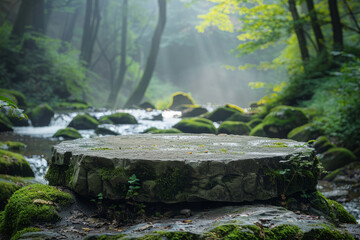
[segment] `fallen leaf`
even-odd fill
[[[208,151],[205,151],[205,153],[208,153]]]
[[[189,220],[184,220],[181,222],[186,223],[191,223],[193,221]]]
[[[192,154],[192,152],[188,152],[188,154]]]
[[[81,228],[86,231],[90,231],[92,229],[88,228]]]
[[[48,201],[40,199],[35,199],[34,198],[33,203],[38,204],[53,205],[55,206],[57,204],[51,201]]]

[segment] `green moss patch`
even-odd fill
[[[145,133],[160,134],[170,134],[177,133],[181,133],[183,132],[178,129],[174,128],[166,129],[158,129],[154,127],[147,129],[143,132]]]
[[[8,151],[4,150],[0,150],[0,174],[4,174],[17,176],[30,177],[34,177],[34,174],[29,164],[22,155]]]
[[[259,124],[250,131],[249,135],[252,136],[266,137],[267,136],[263,128],[265,126],[261,123]]]
[[[52,136],[55,137],[61,137],[67,140],[82,138],[82,135],[75,129],[71,127],[68,127],[64,129],[60,129]]]
[[[13,183],[0,181],[0,211],[4,209],[5,206],[8,202],[8,200],[14,192],[21,188],[20,186]]]
[[[88,129],[95,129],[99,124],[99,122],[94,118],[87,114],[79,114],[69,123],[68,127],[71,127],[79,130]]]
[[[332,148],[336,147],[335,145],[330,143],[329,139],[325,136],[321,136],[317,138],[313,146],[318,153],[323,153]]]
[[[26,233],[39,232],[40,230],[39,228],[31,227],[27,227],[29,228],[25,228],[17,232],[16,234],[12,236],[10,240],[16,240],[20,239],[21,236]]]
[[[302,239],[303,240],[354,240],[354,238],[352,236],[345,232],[341,232],[337,230],[328,228],[321,228],[319,229],[313,229],[309,232],[305,233]]]
[[[174,199],[177,193],[181,192],[187,185],[188,184],[189,176],[190,173],[188,169],[181,169],[177,167],[171,167],[167,169],[165,173],[160,176],[157,176],[155,190],[156,188],[157,197],[161,199],[162,200],[167,200]]]
[[[59,186],[69,186],[72,180],[74,172],[74,164],[66,165],[58,165],[51,163],[45,175],[45,179],[48,181],[50,185]]]
[[[25,96],[21,93],[17,91],[13,90],[5,89],[0,89],[0,95],[7,96],[13,96],[11,97],[15,98],[15,102],[21,109],[25,109],[27,105]],[[9,99],[13,100],[12,98]]]
[[[0,132],[13,131],[12,124],[9,119],[5,114],[0,112]]]
[[[314,140],[316,139],[323,134],[323,131],[317,127],[312,123],[309,123],[296,128],[295,128],[289,132],[287,137],[290,139],[292,139],[298,141],[306,142],[310,140]]]
[[[304,113],[300,108],[285,106],[279,106],[272,109],[270,113],[267,115],[263,121],[263,128],[267,136],[277,138],[286,138],[288,134],[291,130],[304,124],[308,123],[308,119]]]
[[[84,110],[89,108],[90,106],[88,104],[80,102],[59,102],[54,105],[54,108],[58,110]]]
[[[216,133],[216,129],[212,122],[212,121],[209,120],[204,118],[194,118],[190,119],[184,119],[180,121],[180,122],[173,126],[173,128],[175,128],[185,133],[211,133],[215,134]]]
[[[262,123],[262,119],[256,118],[254,119],[253,119],[246,124],[249,126],[250,130],[251,129],[255,128],[256,126]]]
[[[0,142],[0,148],[7,150],[17,150],[15,151],[23,150],[26,146],[25,144],[20,142],[7,141],[5,142]]]
[[[115,114],[108,115],[101,118],[100,119],[99,121],[102,123],[106,123],[121,124],[137,124],[137,119],[136,121],[135,117],[130,114],[126,113],[113,113]]]
[[[68,205],[73,202],[71,195],[58,190],[55,188],[50,186],[38,184],[33,184],[22,188],[14,193],[5,208],[4,222],[0,231],[11,235],[21,230],[38,222],[54,223],[60,219],[60,217],[57,211],[60,209],[60,205]]]
[[[228,107],[231,105],[226,106],[226,104],[224,107],[220,107],[216,109],[207,116],[208,119],[214,122],[223,121],[227,120],[229,118],[233,115],[237,113],[243,114],[242,113],[244,112],[234,107]]]
[[[222,133],[240,135],[247,135],[250,133],[250,129],[246,124],[242,122],[230,121],[225,121],[219,126],[218,131],[218,133]]]

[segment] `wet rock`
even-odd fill
[[[31,121],[33,126],[37,127],[42,126],[48,126],[51,120],[54,115],[54,112],[52,108],[47,104],[41,104],[33,109],[28,115]]]
[[[173,110],[177,110],[177,108],[181,105],[193,105],[195,104],[194,101],[190,95],[182,92],[177,92],[171,95],[171,101],[168,107],[166,108]]]
[[[263,121],[262,125],[264,131],[268,137],[277,138],[287,138],[288,133],[293,129],[308,123],[308,119],[302,110],[302,109],[294,107],[286,106],[280,106],[273,108]]]
[[[246,124],[242,122],[230,121],[227,120],[222,123],[221,124],[218,129],[218,133],[232,134],[239,135],[247,135],[250,133],[250,129]]]
[[[15,90],[4,89],[0,89],[0,95],[7,97],[15,102],[20,109],[26,109],[27,105],[26,99],[24,95],[21,93]]]
[[[26,148],[26,145],[24,143],[20,142],[7,141],[5,142],[0,142],[0,149],[16,151],[18,151],[22,150]]]
[[[79,114],[69,123],[68,127],[70,127],[78,130],[91,129],[96,129],[96,128],[99,124],[99,122],[93,117],[87,114]]]
[[[327,151],[319,156],[319,158],[322,164],[326,170],[331,171],[335,170],[357,160],[356,156],[349,150],[345,148],[332,148]]]
[[[95,129],[95,133],[99,135],[119,135],[119,133],[115,132],[108,128],[101,126],[102,127],[98,127]]]
[[[54,146],[49,170],[50,174],[51,184],[68,186],[80,195],[94,197],[101,192],[105,198],[116,200],[124,199],[128,189],[128,178],[134,174],[140,179],[142,186],[136,199],[142,202],[161,202],[165,203],[211,201],[241,202],[276,198],[284,193],[284,183],[286,183],[286,194],[292,194],[306,190],[314,190],[317,182],[316,162],[306,146],[299,146],[299,142],[288,140],[278,140],[243,136],[227,135],[190,135],[186,134],[168,135],[156,135],[146,134],[142,135],[121,136],[86,139],[80,139],[72,141],[66,141]],[[301,165],[301,161],[306,161],[307,165]],[[284,170],[283,174],[277,173]]]
[[[179,122],[172,127],[176,129],[177,129],[185,133],[216,133],[216,129],[212,121],[209,120],[204,118],[194,118],[190,119],[184,119]]]
[[[21,118],[17,117],[13,116],[15,117],[8,117],[13,126],[28,126],[30,125],[29,120],[25,118]]]
[[[259,124],[251,130],[249,135],[252,136],[266,137],[267,135],[264,130],[263,127],[265,126],[261,123]]]
[[[127,113],[116,113],[102,117],[99,121],[104,124],[104,123],[121,124],[137,124],[137,120],[131,115]]]
[[[64,129],[60,129],[52,136],[55,137],[61,137],[65,139],[66,140],[70,140],[75,139],[82,138],[82,136],[76,129],[71,127],[68,127]]]
[[[232,115],[228,118],[227,117],[226,121],[232,121],[245,122],[249,122],[251,118],[252,117],[248,114],[242,113],[243,112],[240,112],[236,113]]]

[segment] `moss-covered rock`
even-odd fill
[[[251,128],[249,129],[252,129],[256,127],[256,126],[262,123],[262,119],[256,118],[254,119],[253,119],[246,124]]]
[[[82,138],[82,135],[75,129],[71,127],[68,127],[64,129],[60,129],[52,136],[55,137],[61,137],[67,140],[75,139],[80,138]]]
[[[105,127],[99,127],[99,126],[95,129],[95,133],[98,135],[120,135],[120,134],[109,129]]]
[[[185,133],[216,133],[216,129],[212,121],[209,120],[204,118],[193,118],[191,119],[184,119],[182,120],[178,123],[173,126],[173,128],[175,128]]]
[[[29,113],[29,117],[33,125],[34,126],[38,127],[39,126],[48,126],[50,122],[52,117],[54,116],[54,112],[52,108],[47,104],[41,104],[36,107]]]
[[[0,132],[13,131],[12,124],[9,119],[4,113],[0,112]]]
[[[309,197],[310,201],[312,207],[323,213],[325,217],[334,222],[349,223],[356,223],[356,219],[350,214],[345,210],[343,206],[335,201],[325,198],[318,190],[317,192],[313,192]]]
[[[75,118],[74,117],[70,123],[69,123],[68,127],[71,127],[79,130],[88,129],[95,129],[99,124],[99,122],[93,117],[87,114],[78,114]]]
[[[138,107],[138,108],[143,109],[155,109],[155,106],[149,102],[145,102],[141,103]]]
[[[192,105],[196,104],[190,95],[190,94],[185,93],[181,92],[177,92],[171,95],[171,99],[169,104],[167,107],[167,109],[176,110],[181,105],[187,104]]]
[[[305,233],[302,239],[303,240],[354,240],[354,238],[352,236],[345,232],[341,232],[335,229],[325,228],[321,228],[319,229],[313,229],[309,232]]]
[[[232,121],[225,121],[219,126],[218,131],[219,134],[222,133],[240,135],[247,135],[250,133],[250,129],[246,124],[242,122]]]
[[[196,107],[189,107],[183,110],[182,111],[182,117],[185,118],[193,117],[197,117],[208,112],[207,109],[199,106],[194,106]]]
[[[251,130],[249,135],[252,136],[266,137],[267,136],[263,128],[263,124],[261,123],[259,124]]]
[[[22,155],[8,151],[4,150],[0,150],[0,174],[6,174],[16,176],[30,177],[34,177],[34,173],[31,169],[30,165],[25,159]]]
[[[135,117],[130,114],[126,113],[113,113],[115,114],[108,115],[101,118],[99,119],[100,123],[104,123],[104,124],[108,123],[117,124],[137,124],[137,119],[136,121]]]
[[[40,231],[40,229],[39,228],[31,227],[27,227],[29,228],[25,228],[17,232],[12,236],[10,240],[12,240],[25,239],[21,236],[27,233],[35,233]],[[35,239],[31,237],[31,238],[26,237],[26,239]],[[36,240],[41,240],[41,238],[36,238]]]
[[[15,126],[28,126],[30,125],[29,120],[25,118],[21,118],[16,116],[9,116],[8,118],[12,125]]]
[[[316,152],[321,153],[323,153],[327,151],[332,148],[337,147],[334,144],[330,143],[329,139],[325,136],[319,136],[314,143],[313,147],[315,148]]]
[[[286,138],[289,132],[293,129],[308,123],[308,119],[304,113],[300,108],[285,106],[279,106],[272,109],[270,113],[267,115],[263,121],[263,128],[267,136],[275,138]]]
[[[9,150],[13,150],[17,151],[22,150],[26,148],[26,145],[25,144],[21,142],[7,141],[5,142],[0,142],[0,149]]]
[[[220,107],[216,109],[207,116],[208,119],[215,122],[222,121],[224,121],[231,117],[233,115],[237,113],[244,113],[242,112],[244,111],[239,108],[233,107],[236,105],[230,105],[228,104],[223,107]]]
[[[5,208],[5,212],[4,221],[1,230],[1,232],[11,235],[25,228],[33,225],[38,222],[53,223],[61,219],[57,211],[60,209],[58,205],[68,205],[73,202],[71,195],[58,190],[55,188],[50,186],[38,184],[33,184],[22,188],[13,194]]]
[[[320,129],[312,123],[309,123],[296,128],[295,128],[289,132],[287,137],[290,139],[296,140],[297,141],[306,142],[310,140],[314,140],[316,139],[323,134],[323,130]]]
[[[348,164],[357,160],[356,156],[349,150],[345,148],[331,148],[320,156],[320,160],[325,169],[329,171],[333,171],[334,170],[342,167]]]
[[[143,132],[145,133],[160,134],[168,134],[177,133],[181,133],[183,132],[175,128],[165,129],[158,129],[154,127],[147,129]]]
[[[237,113],[236,113],[232,115],[228,118],[227,117],[226,121],[230,121],[245,122],[249,122],[251,118],[251,116],[247,114],[239,112]]]
[[[15,100],[14,102],[16,103],[19,108],[24,109],[27,107],[26,99],[24,95],[23,94],[19,92],[14,90],[4,89],[0,89],[0,95],[5,96],[11,99],[11,100]]]
[[[8,203],[8,199],[11,197],[14,192],[21,188],[20,185],[16,185],[15,183],[2,181],[0,178],[0,211],[2,211],[7,203]]]
[[[327,181],[336,181],[337,176],[341,176],[341,182],[347,182],[345,181],[354,182],[351,180],[353,177],[356,182],[356,172],[360,172],[360,162],[358,161],[345,165],[344,167],[343,167],[330,172],[326,175],[323,179]],[[348,180],[346,180],[342,177],[346,176]]]

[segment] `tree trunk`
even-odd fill
[[[100,15],[99,0],[87,0],[86,3],[86,10],[84,24],[84,30],[82,38],[80,58],[80,60],[82,60],[86,66],[90,66],[92,57],[93,50],[98,31],[100,23],[101,18]]]
[[[124,0],[122,16],[123,17],[122,21],[121,44],[121,55],[119,73],[117,78],[113,83],[111,87],[111,90],[107,101],[107,105],[110,109],[115,107],[118,95],[124,81],[125,74],[127,70],[126,60],[127,54],[126,44],[127,38],[127,34],[128,6],[128,0]]]
[[[307,6],[311,21],[311,25],[314,33],[318,49],[318,54],[322,54],[326,52],[325,41],[320,25],[318,21],[317,14],[314,5],[314,1],[312,0],[306,0],[306,2]]]
[[[333,33],[333,50],[336,51],[342,51],[343,49],[343,40],[342,25],[341,23],[338,9],[337,0],[328,0],[329,9],[330,11],[331,21]]]
[[[126,108],[134,106],[139,104],[142,100],[152,77],[153,72],[155,67],[161,39],[163,31],[165,27],[166,19],[166,0],[158,0],[159,12],[158,22],[152,39],[150,52],[147,60],[145,69],[142,77],[139,83],[125,105]]]
[[[47,32],[47,28],[50,20],[51,15],[53,11],[53,5],[54,1],[52,0],[46,0],[45,7],[45,12],[44,27],[44,31]]]
[[[44,11],[44,0],[23,0],[21,3],[18,14],[13,27],[11,35],[13,37],[21,38],[28,29],[28,27],[35,32],[44,33],[44,22],[45,18]]]
[[[297,38],[300,50],[302,60],[305,62],[309,59],[309,53],[307,48],[307,44],[305,34],[301,20],[297,11],[296,6],[295,0],[288,0],[289,5],[289,9],[292,15],[294,24],[294,28]]]
[[[77,7],[74,13],[67,13],[67,16],[61,39],[62,41],[62,45],[60,49],[60,52],[64,52],[66,49],[66,44],[64,43],[71,43],[73,36],[77,18],[79,14],[80,10],[80,7]]]

